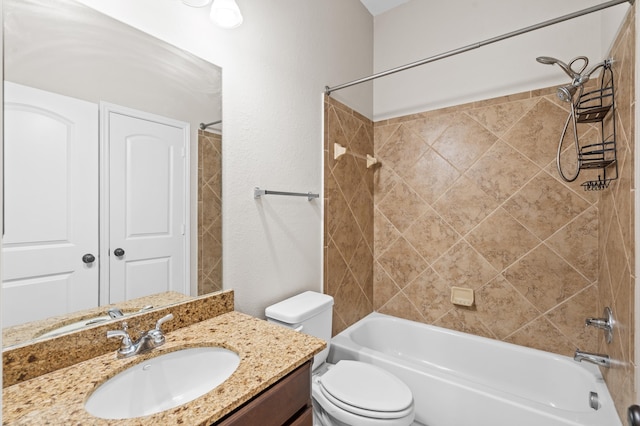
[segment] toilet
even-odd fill
[[[331,338],[333,298],[328,295],[307,291],[266,308],[265,313],[268,321],[320,338],[327,342],[327,348],[315,356],[313,361],[312,396],[314,412],[314,426],[408,426],[412,424],[415,416],[412,392],[405,383],[390,373],[374,365],[358,361],[340,360],[334,365],[326,363]]]

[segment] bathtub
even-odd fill
[[[568,357],[376,313],[372,313],[336,336],[332,339],[329,362],[334,363],[342,359],[358,360],[379,366],[393,373],[407,384],[413,392],[416,410],[416,422],[429,426],[622,426],[601,373],[595,365],[577,362]],[[598,396],[592,399],[591,392],[595,392]],[[599,409],[591,408],[590,402]]]

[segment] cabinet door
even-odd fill
[[[311,390],[311,360],[269,388],[222,421],[215,424],[219,426],[245,426],[249,425],[272,426],[292,425],[299,426],[311,426],[312,417]]]
[[[4,235],[2,245],[3,264],[2,273],[2,321],[4,327],[98,306],[98,105],[16,84],[5,82],[4,137]],[[95,261],[85,263],[82,258],[86,254],[92,255]]]
[[[187,231],[186,222],[188,203],[186,153],[189,135],[189,124],[168,119],[118,106],[106,105],[103,114],[107,132],[109,159],[108,175],[109,213],[109,302],[112,303],[166,291],[175,291],[188,294],[187,266]]]

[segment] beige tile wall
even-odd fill
[[[619,178],[606,191],[586,192],[579,184],[597,178],[599,171],[582,171],[576,183],[566,183],[559,177],[555,163],[556,146],[568,113],[568,105],[557,100],[554,88],[524,93],[374,123],[329,97],[325,101],[325,292],[335,297],[334,335],[372,310],[570,356],[576,348],[607,353],[616,361],[611,369],[603,370],[621,419],[626,419],[626,407],[634,402],[634,211],[634,85],[635,43],[633,6],[612,50],[616,88]],[[584,327],[585,317],[601,316],[604,306],[612,306],[618,326],[613,345],[606,345],[599,330]],[[333,161],[333,142],[337,142],[360,154],[371,152],[372,135],[376,155],[382,166],[367,170],[361,160],[348,157]],[[473,288],[476,300],[473,307],[455,306],[450,301],[451,286]],[[599,126],[579,125],[581,144],[599,141]],[[569,170],[572,163],[572,148],[567,143],[562,157]]]
[[[198,134],[198,295],[222,290],[222,225],[221,204],[222,196],[221,177],[222,145],[221,135],[200,130]]]
[[[634,87],[635,57],[636,52],[635,41],[634,7],[621,30],[614,45],[610,56],[614,58],[614,78],[617,108],[616,114],[618,158],[620,178],[612,184],[610,188],[600,194],[599,207],[599,287],[598,312],[602,312],[606,305],[612,308],[616,322],[616,330],[612,344],[607,344],[601,336],[599,339],[599,351],[610,355],[617,361],[612,368],[603,371],[621,418],[626,420],[626,408],[637,400],[634,391],[634,315],[635,252],[634,239],[634,198],[635,194],[634,173],[635,91]]]
[[[556,101],[553,90],[521,94],[375,123],[375,151],[382,164],[375,177],[375,197],[374,308],[380,312],[571,356],[575,349],[593,350],[597,348],[596,334],[584,328],[584,317],[597,315],[598,243],[598,219],[597,194],[583,191],[579,183],[569,184],[561,181],[555,168],[556,147],[568,112],[566,106]],[[473,307],[456,306],[450,302],[451,286],[470,288],[476,293]],[[591,137],[592,127],[580,130],[582,138]]]
[[[334,142],[347,148],[348,152],[362,155],[373,154],[373,123],[361,115],[335,100],[325,96],[325,192],[324,285],[325,293],[333,296],[335,301],[333,313],[333,330],[335,335],[373,310],[373,184],[374,168],[366,168],[366,161],[347,153],[334,161]]]

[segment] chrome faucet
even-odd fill
[[[609,368],[611,364],[610,357],[604,354],[598,354],[585,352],[578,349],[575,350],[574,360],[580,362],[585,361],[604,367]]]
[[[119,308],[115,307],[114,308],[110,308],[107,312],[110,318],[113,319],[114,319],[125,316],[124,315],[123,313]]]
[[[165,343],[165,337],[160,327],[165,322],[173,319],[174,318],[173,314],[168,314],[157,321],[154,329],[152,329],[142,334],[139,339],[134,342],[128,334],[128,324],[125,322],[122,323],[123,330],[113,330],[107,331],[107,338],[118,337],[122,339],[120,348],[118,349],[117,354],[118,358],[125,358],[147,352]]]
[[[603,318],[588,318],[584,321],[586,326],[592,326],[604,330],[607,343],[611,343],[613,336],[613,331],[614,321],[611,309],[609,307],[605,307],[603,315]]]

